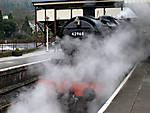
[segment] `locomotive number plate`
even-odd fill
[[[79,37],[84,36],[84,32],[80,32],[78,31],[76,32],[72,32],[71,35],[75,37],[81,36]]]

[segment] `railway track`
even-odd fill
[[[15,100],[19,95],[22,91],[23,92],[27,91],[27,89],[32,88],[35,86],[36,82],[32,83],[31,83],[22,87],[16,89],[2,94],[0,94],[0,113],[6,113],[9,106],[10,107],[14,102],[15,104],[15,101],[13,101],[13,102],[12,104],[12,100]]]
[[[30,84],[26,86],[19,88],[10,92],[4,94],[0,94],[0,113],[6,113],[9,106],[12,106],[10,105],[14,103],[11,103],[13,99],[17,98],[21,91],[22,92],[26,90],[24,89],[27,89],[31,87],[35,86],[35,83],[31,83],[33,84]],[[132,71],[128,74],[130,75],[127,75],[118,87],[114,92],[110,98],[106,101],[107,102],[103,104],[105,105],[101,105],[101,107],[99,111],[97,112],[99,113],[103,113],[107,108],[115,97],[119,92],[127,81],[131,75],[136,66],[131,70]],[[84,107],[82,106],[86,104],[84,104],[81,102],[80,103],[81,107]],[[80,111],[80,106],[78,106],[78,104],[76,105],[79,109]],[[73,113],[74,110],[72,110],[71,113]],[[24,88],[25,87],[27,88]]]
[[[8,107],[12,104],[8,104],[4,106],[1,106],[0,111],[0,113],[7,113],[7,111]]]
[[[8,108],[11,104],[10,99],[11,101],[10,96],[7,95],[9,94],[1,94],[0,97],[0,113],[6,113]]]

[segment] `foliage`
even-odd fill
[[[4,21],[0,22],[0,37],[1,35],[4,39],[4,37],[8,37],[8,38],[12,37],[13,33],[17,32],[16,31],[16,23],[14,21],[10,20],[2,20]]]
[[[30,27],[28,17],[26,15],[24,23],[22,26],[22,29],[21,30],[25,33],[29,35],[32,35],[32,28]]]
[[[15,6],[12,11],[12,13],[14,17],[14,19],[18,25],[19,29],[21,29],[23,24],[24,24],[25,17],[28,16],[28,19],[33,19],[34,16],[32,15],[34,14],[31,9],[24,9],[21,7],[19,7]]]
[[[6,20],[3,20],[2,17],[2,13],[0,9],[0,21],[1,19],[0,24],[0,38],[4,38],[5,37],[9,38],[13,36],[12,35],[16,32],[17,27],[15,22],[11,19],[13,19],[13,17],[11,13],[9,15],[10,19]]]
[[[3,38],[4,36],[3,23],[4,22],[0,22],[0,38]]]
[[[13,18],[13,17],[12,13],[9,13],[8,18],[12,20]]]
[[[13,18],[17,24],[18,29],[21,30],[22,25],[24,22],[25,15],[26,16],[28,16],[30,20],[31,19],[35,19],[34,18],[33,14],[34,16],[33,10],[34,8],[31,1],[33,0],[0,0],[0,8],[3,12],[3,14],[7,15],[11,12],[13,16]]]
[[[0,20],[0,38],[3,38],[4,36],[3,28],[3,24]]]
[[[0,53],[0,58],[5,57],[11,56],[12,55],[12,51],[5,51]]]
[[[18,7],[22,7],[22,9],[32,9],[33,7],[31,1],[32,0],[0,0],[0,8],[4,10],[5,12],[9,12],[13,10],[13,8],[17,6]]]
[[[3,19],[2,15],[2,11],[0,9],[0,21],[1,23]]]
[[[3,20],[2,17],[2,12],[0,9],[0,19],[1,17],[0,21],[1,19],[0,24],[0,39],[8,39],[8,37],[10,41],[11,39],[11,38],[24,39],[34,40],[34,38],[32,32],[32,27],[31,29],[28,21],[29,20],[27,16],[25,17],[27,18],[24,18],[26,14],[30,13],[31,11],[29,13],[29,10],[25,10],[18,7],[15,7],[14,5],[15,10],[8,13],[7,11],[7,13],[5,12],[4,14],[8,14],[8,18],[10,19],[6,20]],[[32,19],[30,14],[29,18]]]
[[[5,57],[12,56],[12,51],[3,51],[5,52],[0,52],[0,58]],[[32,49],[19,50],[24,54],[33,52],[37,50],[37,48],[31,48]]]
[[[0,38],[3,38],[4,37],[4,33],[0,30]],[[1,26],[1,25],[0,24],[0,26]]]
[[[19,47],[18,49],[17,47],[15,51],[19,51]]]

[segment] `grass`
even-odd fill
[[[5,57],[12,56],[12,51],[5,51],[0,53],[0,58]]]
[[[12,51],[3,51],[5,52],[0,52],[0,58],[5,57],[12,56]],[[37,50],[37,48],[33,48],[31,49],[19,50],[22,51],[23,54],[25,54],[33,52]]]

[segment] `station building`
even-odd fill
[[[100,16],[105,15],[109,15],[117,18],[121,11],[125,9],[126,4],[135,3],[139,2],[140,3],[146,2],[150,2],[150,0],[32,0],[32,3],[35,8],[35,31],[37,41],[38,39],[38,35],[37,28],[38,26],[43,34],[44,34],[45,40],[43,40],[43,42],[46,46],[46,37],[48,36],[52,43],[56,36],[60,26],[61,26],[63,22],[77,16],[92,16],[97,18]],[[52,35],[50,36],[46,33],[47,31],[52,32],[53,36]],[[46,30],[47,29],[49,30]]]

